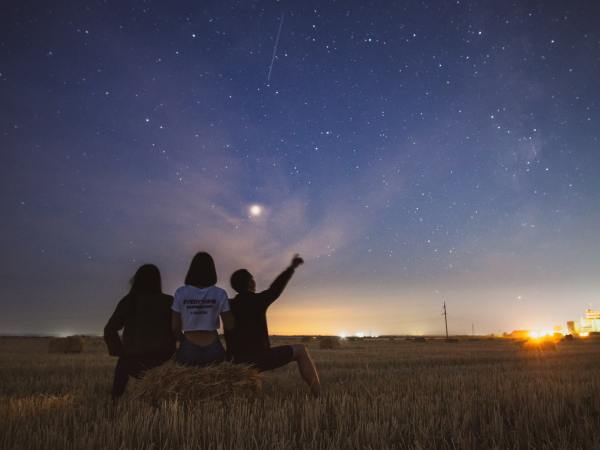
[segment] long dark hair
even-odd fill
[[[162,289],[161,276],[158,267],[152,264],[145,264],[138,268],[138,269],[130,282],[131,286],[130,290],[130,294],[151,294],[162,293]]]
[[[200,252],[195,255],[190,264],[190,266],[185,279],[185,284],[194,286],[200,288],[216,285],[217,281],[217,275],[214,261],[210,254],[204,252]]]

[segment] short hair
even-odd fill
[[[230,279],[230,283],[233,289],[238,293],[245,292],[248,288],[249,281],[251,280],[252,276],[248,270],[244,269],[239,269],[232,274]]]
[[[161,276],[158,267],[152,264],[145,264],[139,267],[130,282],[131,286],[130,290],[130,294],[155,294],[162,293],[162,289]]]
[[[203,252],[198,252],[191,261],[185,280],[185,284],[201,288],[212,286],[217,283],[217,275],[214,261],[210,254]]]

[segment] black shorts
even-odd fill
[[[294,360],[293,359],[293,347],[289,345],[273,347],[258,355],[252,356],[253,357],[236,358],[236,362],[250,364],[257,368],[261,372],[275,369],[283,366]]]

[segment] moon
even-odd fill
[[[249,208],[249,212],[251,217],[259,217],[262,215],[263,211],[263,209],[261,205],[256,204],[252,204]]]

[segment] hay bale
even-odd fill
[[[142,379],[133,382],[129,392],[131,398],[156,403],[167,400],[177,399],[183,402],[195,402],[233,397],[256,397],[262,390],[262,377],[257,370],[248,365],[234,364],[228,362],[206,367],[191,367],[180,365],[172,360],[162,365],[146,372]]]
[[[330,336],[326,336],[328,337],[323,337],[319,339],[319,348],[322,349],[335,349],[340,347],[340,341],[338,337]]]
[[[83,349],[83,339],[79,336],[69,336],[62,338],[52,338],[49,343],[49,353],[82,353]]]

